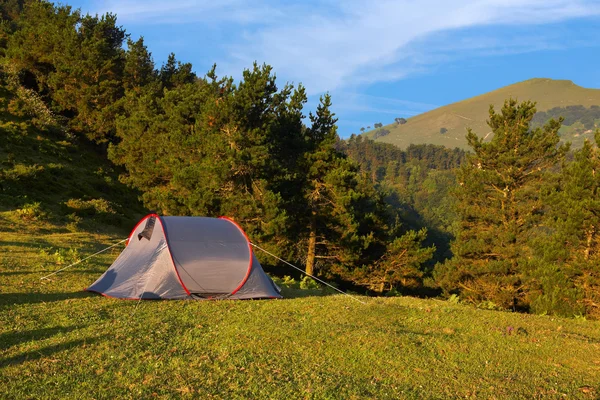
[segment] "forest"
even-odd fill
[[[499,111],[490,106],[489,125],[494,134],[491,142],[484,142],[478,132],[466,131],[470,152],[430,145],[411,146],[404,150],[355,135],[342,140],[336,132],[335,99],[324,93],[316,110],[306,111],[307,95],[303,85],[280,84],[271,66],[255,62],[243,71],[241,80],[219,75],[217,65],[203,75],[195,73],[192,66],[171,54],[166,62],[157,66],[143,38],[132,38],[111,14],[92,16],[65,6],[43,1],[10,0],[0,5],[0,81],[17,95],[9,106],[27,113],[36,126],[54,132],[57,141],[91,142],[96,153],[106,156],[121,172],[120,180],[139,193],[146,209],[165,215],[230,216],[243,226],[249,236],[263,247],[305,268],[307,273],[327,278],[343,287],[378,295],[451,296],[484,308],[598,318],[600,314],[600,224],[598,132],[595,143],[587,142],[579,151],[560,144],[560,125],[575,112],[596,118],[597,108],[554,110],[537,115],[534,103],[508,99]],[[10,190],[11,179],[0,169],[0,192]],[[2,153],[2,170],[15,165]]]
[[[572,125],[578,121],[582,124],[584,128],[589,130],[594,129],[595,121],[600,118],[600,106],[594,105],[588,108],[578,104],[577,106],[555,107],[545,112],[537,112],[532,121],[533,126],[540,126],[552,119],[558,119],[562,116],[564,125]]]

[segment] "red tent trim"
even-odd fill
[[[221,219],[226,220],[235,225],[245,238],[247,242],[249,253],[249,264],[247,272],[244,278],[237,288],[234,289],[229,295],[233,295],[239,291],[244,285],[247,281],[250,275],[252,270],[253,252],[251,244],[249,239],[247,235],[240,225],[236,223],[233,219],[225,216],[222,216],[218,218]]]

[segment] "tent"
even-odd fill
[[[281,298],[279,289],[264,272],[259,262],[253,253],[249,239],[239,225],[227,218],[187,217],[161,217],[155,214],[150,214],[142,219],[131,232],[124,250],[106,272],[86,290],[99,293],[105,296],[126,299],[242,299]]]

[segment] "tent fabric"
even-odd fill
[[[263,288],[271,288],[276,293],[280,294],[280,289],[264,272],[259,262],[253,254],[253,261],[251,273],[246,282],[235,294],[236,298],[241,299],[248,299],[260,297],[262,292]]]
[[[227,218],[189,217],[162,217],[152,214],[142,219],[131,232],[127,246],[107,271],[86,290],[99,293],[109,297],[128,299],[238,299],[281,298],[279,289],[264,272],[259,262],[253,253],[249,240],[243,230],[233,221]]]

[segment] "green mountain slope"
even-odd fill
[[[583,106],[587,108],[600,104],[600,89],[589,89],[581,87],[568,80],[557,80],[536,78],[511,85],[471,98],[455,103],[444,106],[408,119],[406,124],[399,125],[395,123],[382,127],[390,133],[383,136],[377,130],[366,132],[365,135],[376,140],[393,144],[401,148],[405,148],[410,144],[433,144],[468,149],[465,137],[467,127],[472,128],[478,135],[486,137],[489,141],[491,132],[486,122],[490,104],[494,105],[498,110],[502,105],[504,100],[510,97],[523,101],[528,100],[537,101],[537,111],[546,111],[556,107]],[[564,141],[571,141],[575,147],[579,147],[586,137],[591,139],[594,131],[577,122],[569,126],[564,126],[560,132]],[[444,128],[446,133],[440,133]]]

